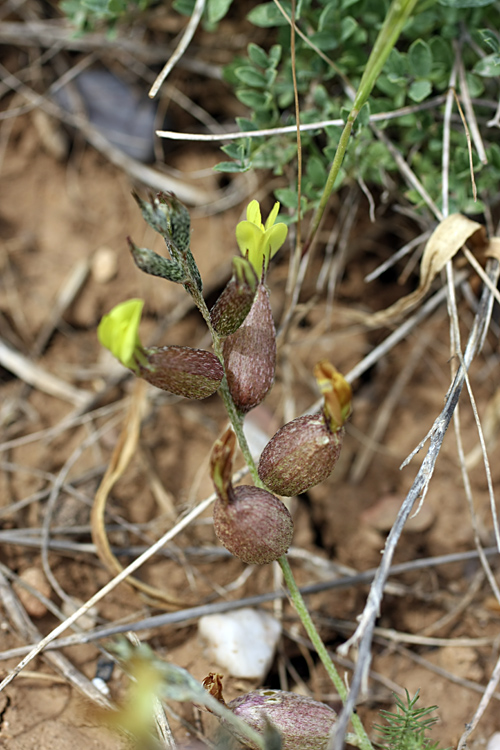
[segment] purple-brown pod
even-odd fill
[[[292,496],[304,492],[323,481],[329,476],[338,460],[342,444],[344,432],[343,428],[333,431],[328,427],[323,413],[299,417],[283,426],[268,443],[261,454],[258,469],[260,479],[271,491],[283,496]]]
[[[174,394],[194,399],[203,399],[213,394],[220,386],[224,373],[223,367],[215,355],[209,351],[177,346],[168,346],[160,348],[145,349],[146,362],[140,364],[140,376],[155,386]]]
[[[223,353],[227,379],[230,392],[236,406],[240,412],[246,413],[259,404],[270,389],[274,380],[276,357],[276,333],[269,298],[269,293],[265,285],[260,282],[252,306],[242,325],[224,340]]]
[[[274,561],[286,553],[291,543],[293,535],[293,522],[289,512],[281,500],[265,490],[252,486],[242,485],[235,488],[228,488],[228,503],[220,495],[215,502],[213,516],[215,533],[221,542],[232,554],[248,564],[266,564]]]
[[[259,733],[264,734],[268,721],[281,734],[281,750],[326,750],[330,733],[337,719],[337,713],[328,706],[311,698],[286,691],[262,689],[246,694],[228,703],[228,708]],[[253,750],[259,750],[257,745],[250,744],[248,739],[235,734],[235,729],[224,721],[225,726],[247,747]]]
[[[224,337],[232,334],[240,327],[250,311],[254,301],[258,283],[257,275],[247,258],[235,257],[233,261],[233,275],[216,302],[210,312],[211,323],[218,335]]]

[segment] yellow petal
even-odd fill
[[[125,366],[133,369],[137,368],[135,354],[137,350],[142,348],[138,332],[144,301],[140,299],[131,299],[118,305],[102,318],[97,331],[100,343],[111,351],[114,356]]]
[[[276,220],[279,210],[280,206],[280,202],[276,202],[266,221],[265,226],[265,228],[266,232],[269,228],[273,226]]]
[[[236,228],[236,238],[241,252],[243,256],[248,258],[255,270],[259,278],[261,274],[263,258],[262,242],[264,234],[260,227],[249,221],[241,221]]]
[[[261,213],[260,206],[257,200],[252,200],[247,208],[247,220],[260,228],[264,229],[261,218]]]
[[[264,247],[269,253],[269,257],[272,258],[284,243],[287,237],[288,227],[283,223],[276,224],[266,231],[264,238]]]

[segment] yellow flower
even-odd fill
[[[138,368],[138,362],[144,359],[143,348],[139,338],[138,332],[144,301],[140,299],[131,299],[116,306],[106,315],[102,318],[97,331],[99,341],[105,347],[125,366],[137,372]]]
[[[280,206],[279,202],[276,202],[264,225],[262,221],[260,207],[257,200],[253,200],[247,207],[247,220],[238,223],[236,230],[236,238],[242,255],[248,257],[260,279],[262,271],[266,272],[270,258],[272,258],[285,241],[288,229],[284,223],[275,223]]]

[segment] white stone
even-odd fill
[[[500,732],[495,732],[490,738],[487,744],[486,750],[500,750]]]
[[[270,668],[281,633],[281,624],[272,616],[264,612],[249,608],[244,608],[230,613],[203,616],[199,621],[199,633],[206,645],[207,657],[234,677],[263,680]]]

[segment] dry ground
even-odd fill
[[[1,564],[17,575],[42,565],[40,528],[50,512],[50,541],[67,542],[48,551],[48,564],[61,590],[49,596],[59,608],[68,597],[86,600],[113,576],[90,545],[90,507],[135,393],[132,378],[119,380],[120,368],[100,349],[95,332],[101,316],[117,302],[138,295],[146,300],[142,339],[209,347],[201,317],[186,304],[183,289],[138,272],[127,251],[126,236],[160,251],[161,244],[146,227],[131,196],[132,180],[78,137],[65,157],[57,159],[31,110],[3,122],[0,215],[0,334],[5,344],[75,388],[71,395],[49,394],[0,367],[1,461],[0,490]],[[444,304],[354,383],[354,410],[339,466],[329,480],[292,503],[296,531],[291,558],[300,585],[377,566],[391,522],[419,467],[419,456],[401,472],[398,466],[421,440],[440,411],[450,382],[449,322]],[[372,676],[359,710],[369,727],[380,709],[392,706],[392,689],[421,690],[422,705],[439,705],[439,722],[432,735],[445,746],[455,746],[477,705],[496,662],[500,612],[477,558],[395,575],[385,597],[373,648]],[[279,425],[302,412],[318,399],[310,369],[324,356],[346,373],[389,334],[388,328],[372,331],[350,319],[350,310],[379,311],[416,286],[415,274],[401,286],[394,271],[367,285],[363,277],[421,230],[390,205],[378,205],[375,224],[369,221],[367,203],[352,188],[335,197],[321,237],[325,241],[349,200],[356,215],[347,243],[345,263],[331,313],[325,290],[315,286],[325,259],[322,242],[311,262],[300,298],[299,311],[280,350],[275,389],[251,417],[270,436]],[[128,561],[212,491],[206,466],[212,443],[225,424],[224,408],[217,395],[198,404],[149,390],[137,453],[108,499],[110,540],[115,548],[137,548],[119,559]],[[39,658],[0,695],[0,745],[8,750],[124,747],[124,740],[103,727],[91,704]],[[234,600],[275,589],[278,580],[272,566],[253,569],[247,578],[240,562],[218,554],[209,511],[177,536],[167,556],[156,555],[138,575],[187,607],[228,598]],[[474,532],[459,469],[455,435],[449,429],[421,515],[404,530],[394,562],[401,563],[474,549]],[[226,281],[234,248],[234,228],[247,202],[245,198],[223,212],[208,216],[200,206],[193,209],[192,248],[212,303]],[[307,688],[319,699],[336,700],[323,669],[297,636],[303,634],[291,606],[275,607],[286,632],[266,685]],[[351,632],[366,600],[367,585],[352,586],[309,596],[310,605],[328,645],[334,650]],[[479,414],[493,425],[489,432],[494,486],[500,479],[495,433],[498,378],[498,329],[493,327],[470,375]],[[201,679],[216,666],[206,660],[193,621],[141,633],[157,652]],[[460,409],[460,431],[469,462],[478,534],[485,547],[495,543],[483,462],[473,460],[478,442],[471,405],[464,394]],[[124,583],[99,602],[95,624],[127,622],[161,610]],[[181,175],[211,167],[219,159],[216,148],[196,146],[176,148],[166,159]],[[287,248],[268,274],[275,319],[279,322],[286,307]],[[469,745],[480,749],[500,724],[499,693],[495,694]],[[94,645],[66,648],[66,656],[86,677],[94,677],[99,652]],[[5,611],[0,638],[2,652],[27,642]],[[172,722],[179,743],[189,737],[184,721],[199,726],[193,708],[175,704],[181,718]],[[54,321],[50,315],[77,268],[82,273],[77,291]],[[91,419],[61,423],[74,413],[80,396],[95,395],[96,401],[84,411]],[[474,315],[463,297],[459,299],[460,322],[465,339]],[[23,56],[17,49],[1,47],[3,63],[13,72]],[[34,618],[35,626],[45,635],[58,623],[54,613]],[[227,695],[231,698],[256,684],[226,678]],[[116,669],[110,683],[112,698],[122,695],[127,680]],[[222,183],[212,174],[200,181],[206,191],[217,191]],[[102,248],[117,270],[102,278]],[[254,194],[270,207],[270,181]],[[372,431],[382,412],[389,418],[376,435]],[[2,675],[17,663],[17,658],[2,662]],[[203,87],[193,73],[192,96]],[[3,103],[13,109],[22,102],[6,98]],[[472,291],[481,287],[470,275]]]

